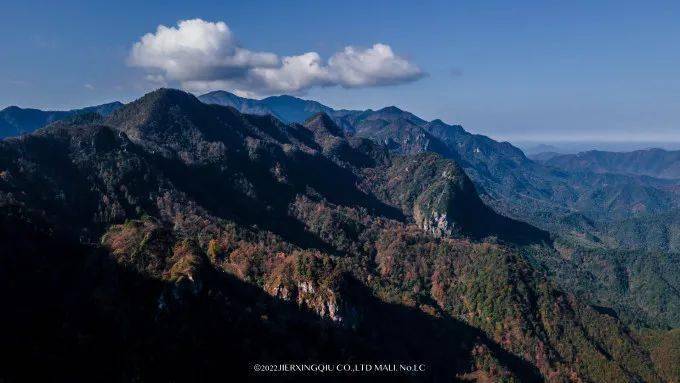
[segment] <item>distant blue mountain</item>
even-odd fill
[[[269,97],[259,100],[244,98],[225,91],[216,91],[197,97],[203,102],[209,104],[214,104],[233,107],[242,113],[265,115],[270,114],[282,121],[288,123],[302,123],[312,116],[320,112],[324,112],[330,116],[335,112],[333,109],[315,101],[305,100],[295,97],[286,95]]]
[[[53,122],[65,119],[72,116],[93,113],[97,113],[103,117],[107,116],[124,105],[119,102],[113,102],[105,104],[78,109],[63,111],[45,111],[37,109],[23,108],[12,106],[6,108],[0,111],[0,138],[16,136],[32,132]]]
[[[543,160],[544,164],[572,172],[580,172],[587,171],[600,174],[607,173],[638,175],[667,179],[680,179],[680,151],[671,151],[655,148],[644,150],[639,150],[628,152],[588,151],[575,154],[568,154],[555,156]]]

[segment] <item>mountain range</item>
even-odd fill
[[[527,222],[554,234],[562,251],[536,252],[530,256],[566,290],[587,295],[590,300],[609,307],[616,307],[620,314],[632,321],[676,327],[680,324],[680,287],[678,256],[674,254],[680,235],[672,219],[680,201],[678,180],[653,177],[650,159],[639,165],[641,169],[648,165],[648,172],[596,172],[591,169],[565,168],[528,159],[522,151],[506,142],[497,142],[485,136],[470,133],[458,125],[449,125],[439,120],[427,121],[393,106],[377,110],[334,110],[321,104],[288,96],[271,97],[261,100],[243,99],[222,90],[198,97],[201,101],[239,108],[243,105],[257,106],[257,113],[283,117],[293,122],[307,117],[313,113],[324,112],[347,133],[382,143],[394,154],[412,154],[433,152],[457,162],[472,180],[485,203],[504,215]],[[586,257],[564,257],[565,248],[571,253],[585,253]],[[602,279],[603,264],[606,270],[619,270]],[[654,260],[654,262],[634,262],[630,260]],[[593,279],[601,279],[602,283],[592,284]],[[290,108],[297,108],[299,112],[289,113]],[[641,286],[654,286],[648,290]],[[659,154],[670,152],[654,151]]]
[[[322,112],[328,114],[335,123],[349,133],[384,143],[391,151],[402,154],[426,152],[434,152],[457,161],[476,184],[486,201],[503,213],[532,223],[547,229],[554,228],[560,219],[576,211],[586,214],[592,218],[628,217],[631,213],[640,212],[652,213],[665,211],[676,206],[676,197],[673,187],[677,182],[651,177],[641,179],[641,174],[611,174],[617,172],[582,172],[578,175],[571,171],[567,172],[531,160],[519,149],[506,142],[497,142],[485,136],[472,134],[459,125],[449,125],[439,120],[427,121],[393,106],[377,110],[334,110],[321,104],[288,96],[269,97],[262,100],[245,99],[223,91],[217,91],[198,97],[204,102],[234,107],[243,113],[270,114],[289,122],[300,122],[315,113]]]
[[[287,96],[249,101],[224,92],[198,97],[176,90],[160,89],[108,113],[73,113],[31,133],[0,140],[0,287],[10,311],[0,318],[3,344],[13,352],[0,373],[5,380],[211,381],[218,377],[248,375],[251,362],[290,360],[349,360],[424,361],[427,380],[664,382],[680,379],[676,361],[680,356],[678,258],[672,253],[632,249],[613,243],[603,223],[664,213],[677,204],[674,180],[627,174],[576,173],[530,160],[517,148],[436,120],[428,122],[395,107],[362,111],[333,110],[320,104]],[[44,368],[22,369],[27,364]]]
[[[0,138],[15,136],[32,132],[50,123],[68,118],[73,116],[92,113],[96,113],[105,116],[120,108],[123,104],[119,102],[113,102],[105,104],[66,111],[45,111],[37,109],[25,109],[14,106],[8,107],[0,111]]]
[[[614,173],[647,176],[668,179],[680,179],[680,151],[671,151],[655,148],[656,149],[639,150],[628,152],[588,151],[575,154],[553,156],[543,161],[545,164],[574,172]]]
[[[258,100],[243,98],[224,91],[217,91],[198,97],[205,103],[232,107],[244,113],[273,117],[287,124],[301,123],[318,113],[324,113],[344,132],[356,138],[366,138],[383,145],[392,153],[404,155],[431,152],[455,161],[471,179],[483,201],[494,210],[508,217],[527,222],[552,233],[562,246],[588,252],[597,262],[585,262],[580,258],[564,258],[560,252],[538,252],[532,256],[567,291],[588,292],[589,298],[605,306],[614,307],[631,321],[668,326],[680,326],[680,312],[670,308],[680,305],[680,297],[674,272],[680,268],[672,255],[658,256],[657,252],[674,253],[680,246],[680,231],[672,213],[678,209],[678,180],[650,177],[638,169],[640,174],[599,171],[531,160],[512,144],[498,142],[484,136],[471,134],[458,125],[449,125],[439,120],[427,121],[393,106],[377,110],[335,110],[317,102],[289,96],[277,96]],[[593,295],[591,281],[601,273],[601,263],[613,270],[623,270],[610,283],[600,284]],[[629,259],[656,259],[661,270],[672,270],[670,279],[655,271],[653,264],[633,265]],[[652,296],[640,297],[646,293],[630,285],[630,281],[655,286]],[[610,258],[608,249],[633,253]],[[93,117],[86,114],[77,118],[82,120]],[[657,161],[671,167],[672,161]],[[655,163],[646,156],[645,164]],[[640,256],[639,251],[652,253]],[[670,152],[654,151],[659,154]]]

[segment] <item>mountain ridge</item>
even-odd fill
[[[178,96],[185,101],[157,109],[168,115],[164,109],[182,111],[182,105],[200,111],[199,116],[213,109],[210,119],[200,118],[188,121],[187,131],[172,129],[178,126],[174,118],[155,124],[167,128],[162,132],[140,121],[133,121],[139,114],[115,116],[98,123],[130,127],[121,129],[170,163],[177,160],[178,178],[193,176],[187,166],[196,166],[206,161],[217,162],[232,159],[234,164],[246,163],[250,156],[262,156],[261,140],[283,140],[289,145],[301,144],[310,163],[325,161],[319,154],[359,168],[387,159],[383,147],[394,154],[406,156],[432,152],[455,161],[472,181],[484,204],[503,216],[530,224],[564,239],[571,251],[607,247],[613,249],[663,251],[677,248],[674,232],[662,228],[666,221],[671,229],[676,226],[674,220],[665,218],[664,212],[678,208],[678,189],[676,181],[632,175],[566,171],[527,159],[521,151],[508,143],[497,142],[487,137],[469,133],[458,125],[448,125],[439,120],[425,121],[393,106],[377,110],[318,112],[318,103],[308,101],[313,107],[297,115],[312,117],[324,112],[330,117],[317,127],[286,124],[271,116],[239,115],[235,109],[199,105],[193,97],[173,90],[162,90],[146,96],[147,100],[162,94]],[[598,300],[598,305],[621,307],[632,312],[642,305],[654,320],[654,326],[677,324],[677,315],[666,309],[680,300],[671,289],[663,289],[663,299],[635,298],[635,292],[629,291],[622,296],[614,284],[602,287],[601,297],[613,296],[612,301]],[[578,263],[577,259],[564,260],[560,252],[539,252],[535,260],[553,274],[566,277],[558,280],[567,291],[583,291],[573,287],[591,280],[600,271],[595,263]],[[618,257],[610,257],[604,252],[590,252],[591,256],[612,268],[626,270],[632,279],[643,278],[652,286],[666,286],[667,282],[654,280],[655,273],[647,272],[651,264],[643,262],[644,270]],[[437,204],[420,204],[428,213],[419,208],[419,224],[437,232],[448,233],[451,226],[434,218],[433,213],[440,215],[447,209],[432,209]],[[315,182],[326,190],[344,190],[367,207],[379,208],[380,204],[328,180],[319,177]],[[672,271],[679,267],[670,258],[650,255]],[[296,100],[304,105],[307,101],[288,96],[269,98],[277,101]],[[214,197],[205,196],[203,202],[220,209]],[[355,182],[357,177],[344,171],[344,181]],[[621,236],[633,233],[632,237],[644,243],[632,243]],[[280,165],[272,165],[278,177],[285,178]],[[220,173],[206,174],[200,182],[206,182],[209,177],[221,177]],[[440,190],[444,196],[456,197],[444,186]],[[568,276],[561,272],[568,266],[577,270]],[[248,139],[249,145],[233,147],[244,138]],[[295,178],[302,184],[306,176],[298,173]],[[237,198],[246,202],[253,198],[246,194]],[[408,214],[412,215],[415,204],[408,203]],[[652,224],[641,224],[636,220],[638,216]],[[233,193],[232,187],[222,186],[225,192]],[[274,188],[286,196],[292,192]],[[236,98],[246,103],[253,100]],[[336,202],[344,199],[335,195]],[[574,284],[573,275],[580,281]],[[391,216],[403,214],[393,211]],[[327,171],[316,167],[317,172]]]
[[[680,179],[680,151],[671,151],[659,148],[651,148],[653,149],[637,150],[629,152],[613,152],[593,150],[570,155],[558,155],[547,159],[542,163],[570,171],[589,171],[597,173],[611,173],[639,175],[668,179]]]
[[[440,120],[426,121],[393,106],[375,110],[357,110],[325,111],[340,127],[352,134],[376,140],[385,144],[393,151],[401,153],[417,153],[425,151],[432,151],[459,162],[481,191],[486,201],[505,214],[541,226],[545,229],[557,229],[552,222],[520,210],[515,206],[508,205],[507,197],[512,195],[514,199],[530,206],[532,211],[555,215],[550,221],[559,221],[560,217],[572,213],[571,205],[596,219],[612,215],[622,218],[641,208],[646,212],[658,212],[675,207],[670,201],[676,198],[667,191],[673,184],[664,180],[642,181],[634,174],[619,177],[595,173],[588,174],[584,177],[557,171],[554,167],[530,160],[520,149],[507,142],[498,142],[482,135],[471,134],[459,125],[447,125]],[[606,185],[613,185],[617,188],[624,188],[624,183],[639,189],[635,196],[622,190],[609,194],[620,194],[624,198],[613,203],[603,204],[591,200]],[[299,104],[314,105],[313,112],[304,112],[311,116],[318,111],[319,106],[331,109],[316,102],[288,96]],[[276,116],[276,111],[267,109],[269,105],[263,100],[238,99],[257,103]],[[591,195],[579,195],[583,190],[592,191]],[[662,198],[655,197],[658,193],[667,195]],[[227,92],[214,92],[238,97]]]
[[[328,117],[319,114],[306,125],[282,123],[272,117],[244,115],[231,108],[204,104],[184,92],[160,89],[94,123],[56,123],[28,135],[0,141],[0,236],[4,236],[0,270],[15,270],[0,282],[22,309],[0,319],[19,328],[9,339],[16,358],[56,367],[51,372],[63,378],[90,374],[90,370],[78,370],[62,351],[67,347],[89,366],[103,366],[101,360],[117,360],[118,369],[105,369],[113,380],[165,380],[170,376],[207,380],[227,367],[238,376],[247,375],[249,360],[271,360],[287,355],[315,359],[363,360],[379,356],[388,360],[428,360],[431,379],[461,380],[473,377],[490,380],[530,381],[579,379],[597,381],[661,381],[667,378],[638,340],[639,334],[614,317],[601,313],[558,289],[519,254],[512,233],[483,233],[471,236],[474,214],[486,214],[471,180],[456,162],[434,153],[398,154],[372,140],[347,134]],[[23,341],[36,328],[45,329],[49,339],[35,347]],[[41,307],[44,298],[65,303]],[[529,242],[542,247],[543,236]]]
[[[65,111],[45,111],[37,109],[27,108],[21,108],[17,106],[10,106],[4,109],[0,110],[0,138],[9,137],[32,132],[51,123],[76,115],[92,113],[96,113],[106,117],[124,104],[117,101],[109,103]]]
[[[329,115],[337,124],[350,134],[384,144],[391,152],[407,155],[429,152],[434,152],[457,162],[472,180],[484,202],[503,215],[529,223],[564,239],[570,251],[579,252],[594,248],[631,249],[630,241],[622,241],[620,236],[630,232],[629,224],[617,225],[637,216],[659,216],[670,210],[677,209],[680,202],[677,181],[630,174],[596,173],[585,171],[569,171],[528,159],[521,150],[508,143],[497,142],[485,136],[468,133],[460,125],[448,125],[439,120],[427,122],[394,107],[379,110],[349,111]],[[651,300],[635,297],[637,292],[626,290],[622,297],[617,284],[600,285],[598,304],[621,307],[634,313],[641,306],[649,311],[653,322],[671,326],[677,324],[678,317],[666,305],[675,305],[680,299],[671,289],[654,290],[665,297],[652,300],[666,304],[646,306]],[[553,253],[537,253],[535,260],[553,274],[565,289],[572,291],[584,291],[581,287],[601,272],[596,262],[583,263],[578,259],[566,259],[557,251]],[[622,257],[612,257],[603,252],[594,251],[588,254],[612,268],[626,270],[632,280],[640,279],[651,285],[666,286],[666,281],[654,279],[657,274],[648,272],[651,263],[644,263],[644,269],[631,264]],[[672,241],[676,236],[672,233],[662,236],[667,239],[657,240],[660,226],[658,220],[652,225],[635,225],[637,232],[633,237],[649,243],[638,244],[638,248],[663,249],[678,248]],[[652,255],[647,256],[664,262],[664,266],[672,270],[679,269],[671,257]],[[610,302],[601,301],[608,296],[612,297]],[[564,269],[573,270],[570,274],[563,273]]]

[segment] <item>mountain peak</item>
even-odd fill
[[[182,108],[187,107],[203,107],[204,105],[193,95],[180,90],[168,88],[160,88],[145,95],[115,112],[113,116],[121,114],[126,114],[133,110],[152,112],[167,112],[169,108],[178,107]]]
[[[23,109],[19,107],[14,105],[12,105],[0,110],[0,112],[13,112],[18,111]]]
[[[400,119],[406,120],[416,124],[423,124],[427,122],[413,114],[409,112],[403,110],[395,106],[389,106],[374,112],[376,117],[389,120]],[[370,110],[366,111],[370,113]]]
[[[191,94],[181,90],[170,88],[160,88],[146,94],[141,98],[139,99],[140,101],[145,100],[155,101],[188,102],[198,102],[195,96]]]
[[[179,131],[194,128],[200,125],[200,130],[205,130],[212,125],[205,120],[209,106],[201,102],[194,96],[186,92],[175,89],[161,88],[147,94],[117,110],[106,119],[107,123],[120,129],[133,138],[146,138],[161,144],[163,139],[167,139],[169,134],[180,134]]]
[[[378,112],[385,113],[393,114],[398,113],[404,113],[404,111],[395,106],[389,106],[378,110]]]
[[[327,114],[323,112],[319,112],[306,120],[303,125],[307,128],[313,131],[318,132],[323,131],[328,133],[334,136],[343,136],[343,131]]]
[[[461,125],[450,125],[444,122],[440,119],[436,119],[431,121],[427,124],[427,129],[436,136],[440,137],[443,135],[447,135],[452,133],[459,134],[468,134]]]
[[[206,95],[230,95],[235,97],[239,97],[235,95],[235,94],[228,91],[222,90],[216,90],[203,94]]]
[[[266,100],[273,100],[292,101],[306,101],[302,99],[294,96],[283,94],[284,95],[279,95],[271,96],[264,98],[263,101]]]
[[[260,115],[271,115],[286,123],[302,123],[316,113],[321,112],[332,113],[332,109],[315,101],[303,99],[288,95],[271,96],[260,100],[240,97],[225,91],[215,91],[199,96],[199,100],[208,104],[214,104],[233,107],[242,113]]]
[[[204,99],[208,100],[217,99],[228,99],[236,101],[238,101],[245,100],[241,97],[236,95],[236,94],[223,90],[219,90],[215,91],[212,91],[199,96],[199,99],[203,100]]]

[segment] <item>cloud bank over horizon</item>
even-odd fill
[[[179,83],[184,89],[195,92],[204,92],[221,89],[232,91],[243,96],[255,97],[286,93],[302,95],[310,88],[337,86],[345,88],[355,88],[394,85],[415,81],[425,76],[424,72],[415,64],[395,54],[389,45],[378,43],[369,48],[347,46],[341,51],[334,54],[325,62],[317,52],[308,52],[298,55],[281,57],[275,53],[251,51],[239,45],[228,25],[223,22],[211,22],[197,19],[179,21],[176,27],[158,26],[155,33],[148,33],[133,45],[128,58],[128,65],[148,70],[147,80],[157,84]]]

